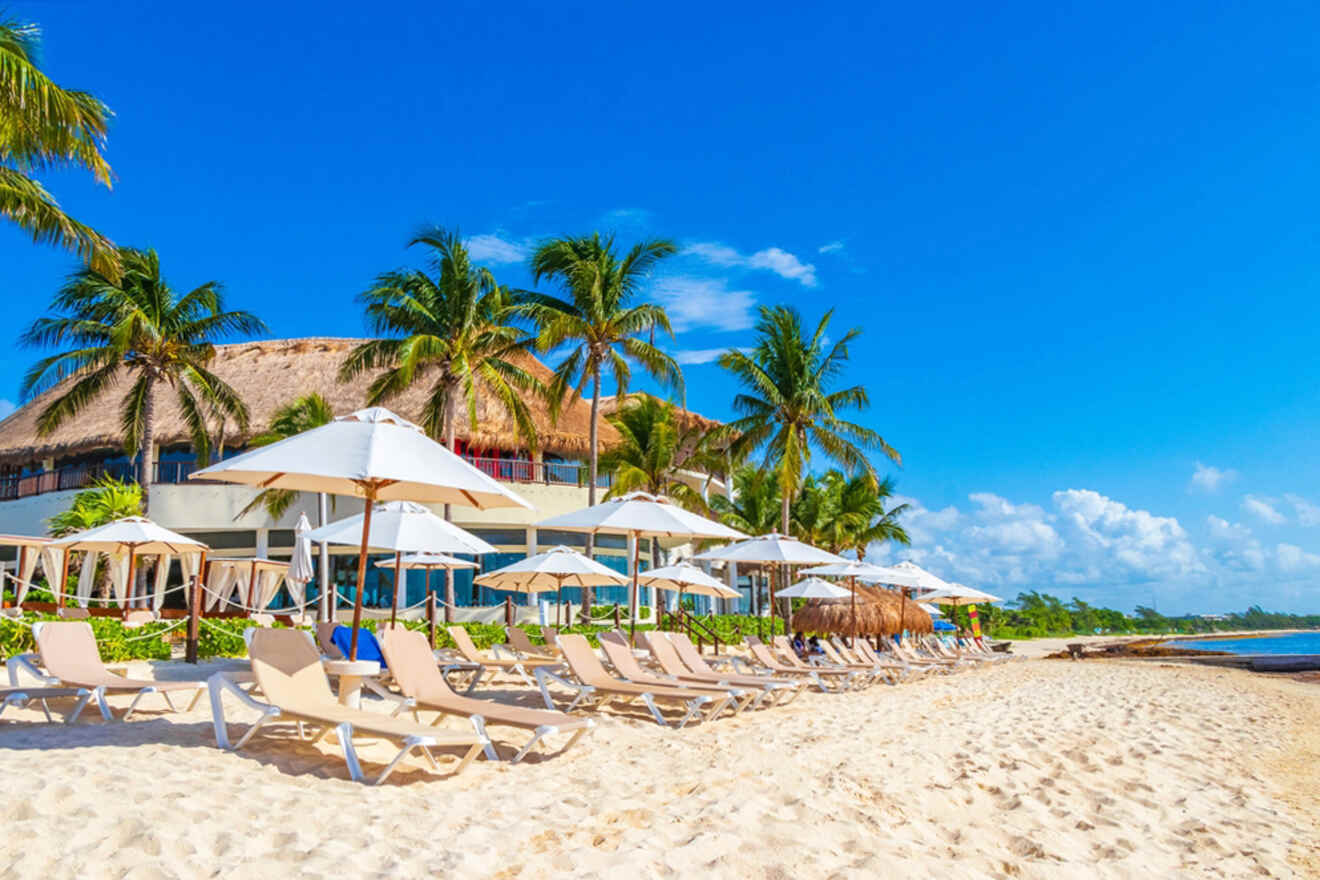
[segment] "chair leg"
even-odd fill
[[[206,687],[199,687],[195,692],[187,707],[186,711],[191,712],[193,711],[200,700]]]
[[[483,749],[483,743],[478,743],[472,745],[457,767],[452,775],[456,776],[462,773],[472,762]]]
[[[113,714],[106,700],[105,687],[101,686],[94,690],[93,695],[97,702],[98,707],[102,716],[104,721],[110,721],[114,720]]]
[[[85,689],[79,689],[78,694],[78,699],[72,712],[66,719],[65,724],[72,724],[76,722],[92,695],[90,691]]]
[[[350,776],[354,781],[362,781],[363,773],[352,739],[353,728],[350,722],[343,722],[335,727],[343,754],[347,765]],[[384,779],[384,775],[377,780],[377,784]],[[393,767],[393,762],[387,770]],[[397,763],[397,756],[394,763]]]
[[[659,725],[665,728],[669,726],[656,705],[653,695],[649,693],[641,694],[642,699]],[[684,723],[691,715],[693,710],[690,703],[688,715],[684,719]],[[679,727],[683,726],[680,723]]]
[[[488,761],[498,761],[499,757],[487,734],[484,717],[480,715],[472,715],[470,720],[477,734],[485,740],[485,755]]]

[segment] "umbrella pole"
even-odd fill
[[[849,639],[849,648],[853,647],[853,645],[857,630],[856,615],[856,586],[855,577],[850,577],[851,597],[851,619]]]
[[[637,531],[634,535],[632,559],[632,583],[631,587],[632,597],[630,620],[630,641],[634,648],[636,644],[635,635],[636,619],[639,612],[639,594],[638,575],[639,553],[641,533]]]
[[[250,573],[250,581],[247,600],[247,609],[249,615],[256,609],[255,601],[257,582],[257,564],[255,558],[251,564]]]
[[[425,570],[425,580],[428,604],[428,634],[431,650],[435,650],[436,628],[435,597],[431,587],[430,579],[432,567],[428,565]]]
[[[402,568],[401,561],[401,552],[396,551],[395,566],[394,589],[392,598],[392,602],[390,623],[391,629],[395,626],[400,595],[399,596],[401,573]]]
[[[57,598],[57,608],[64,608],[66,603],[66,598],[65,594],[67,589],[68,572],[70,561],[71,551],[66,549],[63,552],[62,566],[59,589],[59,594]]]
[[[129,545],[129,561],[126,588],[126,593],[128,598],[125,602],[124,617],[127,617],[128,611],[131,606],[133,580],[135,572],[135,547]]]
[[[349,659],[355,662],[357,658],[358,638],[361,622],[370,527],[376,492],[376,487],[372,485],[365,488],[365,509],[358,565],[358,570],[354,604],[352,631],[350,645]]]
[[[775,597],[774,593],[775,587],[775,575],[778,571],[778,567],[776,566],[771,569],[768,585],[769,591],[770,621],[770,640],[773,645],[775,634],[775,620],[776,616]]]

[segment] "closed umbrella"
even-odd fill
[[[537,524],[539,528],[630,534],[633,538],[633,552],[630,559],[630,572],[632,576],[630,608],[630,633],[634,633],[638,603],[638,546],[642,537],[675,537],[731,540],[746,537],[743,533],[710,519],[705,518],[672,504],[667,498],[642,492],[633,492],[578,511],[550,518]]]
[[[312,528],[305,513],[300,513],[294,532],[294,549],[285,579],[290,588],[291,593],[297,591],[295,598],[301,612],[305,604],[305,586],[316,575],[313,563],[311,541],[306,537]],[[322,589],[326,589],[329,584],[321,584]]]
[[[364,514],[359,546],[358,585],[365,583],[371,513],[377,501],[398,500],[466,505],[479,508],[520,507],[532,509],[532,505],[430,438],[418,427],[384,408],[376,407],[359,411],[281,441],[247,452],[191,474],[189,478],[230,482],[253,486],[353,496],[364,499]],[[362,607],[362,589],[357,590],[349,659],[356,659]]]
[[[518,561],[502,568],[481,574],[474,579],[475,583],[493,589],[530,593],[555,591],[557,595],[564,585],[577,587],[621,585],[629,582],[627,577],[572,549],[561,545]]]

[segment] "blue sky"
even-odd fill
[[[863,326],[847,378],[867,384],[874,404],[864,418],[904,454],[899,490],[917,505],[912,556],[939,574],[1009,595],[1030,587],[1126,607],[1154,602],[1162,611],[1320,608],[1320,468],[1312,448],[1320,423],[1316,280],[1320,12],[1311,4],[1184,3],[835,5],[829,9],[728,4],[649,7],[499,4],[233,4],[221,12],[189,4],[14,3],[10,12],[44,25],[47,68],[65,84],[95,90],[117,113],[108,153],[119,179],[111,193],[74,174],[45,180],[70,211],[125,244],[156,247],[175,287],[221,279],[233,304],[259,312],[277,336],[361,334],[354,297],[377,272],[409,263],[405,239],[423,221],[460,227],[502,279],[523,285],[522,255],[542,236],[614,228],[622,239],[670,235],[686,248],[654,282],[682,329],[672,348],[686,360],[690,406],[726,417],[733,387],[708,357],[745,341],[756,304],[794,303],[812,320],[832,306],[837,327]],[[13,335],[40,312],[72,263],[0,224],[0,271]],[[14,401],[30,351],[0,349],[0,395]]]

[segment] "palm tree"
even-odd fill
[[[573,346],[554,374],[547,392],[555,417],[570,394],[580,399],[587,384],[591,385],[588,504],[595,505],[599,464],[599,411],[603,377],[607,370],[614,379],[620,399],[626,395],[631,378],[631,360],[663,385],[683,392],[682,374],[676,361],[643,336],[659,329],[673,337],[672,326],[662,305],[638,301],[645,280],[660,261],[678,251],[674,242],[662,239],[639,242],[621,257],[616,253],[614,236],[589,236],[549,240],[536,249],[531,261],[534,284],[548,279],[559,283],[566,292],[565,298],[530,292],[518,310],[538,325],[537,346],[543,353],[567,344]],[[592,588],[584,588],[584,604],[589,610],[594,594]],[[588,534],[586,552],[590,556],[594,542]]]
[[[757,467],[743,466],[735,470],[730,479],[731,497],[717,495],[711,498],[711,505],[720,521],[729,526],[751,535],[762,535],[775,531],[780,517],[780,493],[774,474]],[[753,589],[753,614],[760,614],[759,589]]]
[[[328,401],[320,394],[314,392],[294,399],[274,412],[267,430],[252,437],[247,443],[251,447],[269,445],[331,422],[334,418],[334,412]],[[266,489],[256,495],[253,499],[238,515],[243,516],[259,507],[264,507],[271,520],[280,520],[297,498],[298,491],[283,489]]]
[[[385,403],[428,375],[432,382],[422,418],[426,432],[454,450],[460,402],[466,405],[471,426],[477,427],[476,402],[479,382],[494,395],[513,419],[518,432],[535,451],[538,435],[522,392],[539,391],[539,382],[513,359],[531,348],[533,339],[510,321],[517,298],[497,283],[488,269],[475,267],[458,233],[434,227],[421,230],[409,244],[428,247],[431,275],[422,270],[393,271],[379,275],[374,286],[360,296],[372,332],[381,336],[354,348],[340,369],[340,381],[347,381],[367,371],[381,370],[368,388],[368,404]]]
[[[46,437],[71,418],[98,402],[125,375],[132,381],[119,405],[124,447],[129,456],[141,452],[140,482],[146,510],[154,475],[155,392],[162,383],[174,391],[200,464],[209,460],[208,414],[222,414],[246,430],[249,410],[232,387],[209,369],[218,339],[264,332],[264,323],[246,311],[226,311],[219,284],[212,280],[179,297],[163,280],[155,250],[141,251],[122,247],[117,254],[123,272],[112,278],[90,267],[72,274],[50,306],[58,315],[37,319],[20,339],[29,347],[63,347],[67,350],[39,360],[25,375],[22,391],[27,398],[68,379],[71,385],[43,409],[37,420],[38,433]]]
[[[144,511],[144,494],[141,486],[135,483],[124,482],[108,476],[103,476],[75,494],[70,507],[51,516],[47,521],[49,533],[56,538],[84,530],[101,526],[122,518],[142,515]],[[109,566],[102,566],[96,574],[96,593],[99,598],[108,598],[110,594]],[[55,577],[48,572],[48,581],[53,594],[56,590]]]
[[[599,456],[600,469],[611,475],[611,487],[605,498],[611,498],[635,491],[667,496],[682,507],[704,513],[708,507],[700,492],[679,478],[680,471],[687,470],[704,472],[710,435],[694,425],[680,427],[680,418],[674,405],[648,394],[637,394],[607,419],[620,434],[621,442]]]
[[[69,217],[38,181],[30,176],[33,172],[71,168],[87,169],[100,184],[110,187],[113,173],[102,154],[111,111],[90,93],[60,88],[43,73],[36,61],[41,32],[35,24],[0,19],[0,214],[24,230],[38,243],[52,243],[74,251],[100,271],[112,276],[119,270],[114,245],[101,234]]]
[[[853,550],[863,559],[870,543],[891,540],[907,545],[910,540],[897,518],[908,510],[906,503],[886,510],[885,501],[892,495],[893,483],[888,478],[876,484],[866,473],[850,477],[837,470],[832,470],[820,477],[807,477],[791,508],[791,525],[794,535],[804,541],[836,553]]]
[[[780,488],[780,531],[789,533],[791,503],[799,490],[814,447],[849,472],[862,472],[875,481],[875,473],[863,450],[877,448],[895,462],[902,462],[898,452],[889,446],[878,433],[838,416],[845,409],[863,409],[870,403],[863,385],[834,390],[832,386],[848,357],[848,346],[861,332],[855,327],[827,349],[826,333],[833,311],[826,313],[810,337],[804,339],[800,316],[791,306],[761,307],[756,327],[758,341],[750,353],[732,349],[720,357],[719,365],[734,374],[746,391],[735,396],[734,409],[743,415],[728,426],[739,434],[735,445],[745,451],[763,448],[764,468],[774,471]]]

